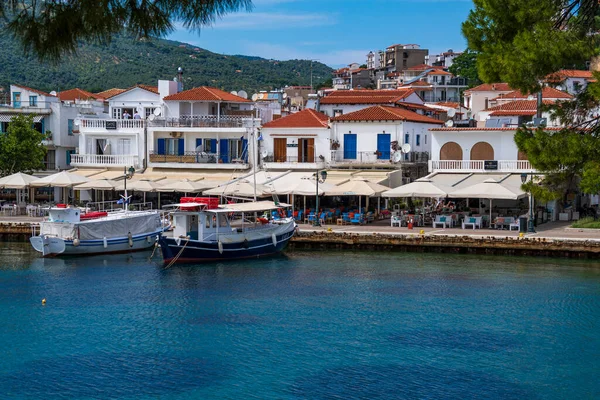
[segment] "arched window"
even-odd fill
[[[462,148],[457,143],[453,142],[448,142],[444,144],[440,150],[440,160],[463,160],[463,155]]]
[[[471,148],[470,157],[471,160],[494,160],[494,152],[493,148],[489,143],[485,142],[478,142]]]

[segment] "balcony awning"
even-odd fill
[[[505,199],[512,198],[517,199],[527,195],[521,188],[521,174],[516,173],[435,173],[428,176],[427,179],[434,185],[438,187],[447,189],[448,197],[455,198],[480,198]],[[487,193],[481,189],[486,189]],[[488,185],[491,183],[495,185]],[[484,195],[489,197],[482,197]]]
[[[25,114],[0,114],[0,122],[10,122],[13,117],[19,115],[27,115]],[[36,115],[35,117],[34,115],[33,121],[34,123],[41,122],[43,116],[40,116]]]

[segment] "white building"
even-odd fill
[[[79,116],[85,113],[95,112],[103,107],[103,100],[88,92],[78,89],[73,89],[57,94],[52,94],[20,85],[12,84],[10,88],[11,105],[0,107],[0,132],[5,132],[12,117],[19,114],[34,115],[34,128],[46,135],[44,142],[47,149],[45,164],[46,170],[59,170],[71,168],[74,154],[78,143],[76,132],[77,127],[75,122]]]
[[[432,145],[429,130],[441,126],[443,122],[400,107],[374,106],[339,116],[332,119],[332,148],[331,165],[384,165],[393,166],[394,162],[427,162]],[[395,156],[394,153],[399,152],[403,145],[407,145],[411,148],[404,147],[408,152],[402,152],[400,156]]]
[[[464,99],[464,107],[465,107],[471,110],[471,115],[467,116],[479,120],[478,113],[483,110],[490,108],[490,101],[504,94],[514,92],[507,83],[493,83],[491,84],[483,84],[467,90],[463,93]]]
[[[587,86],[594,78],[591,71],[587,70],[561,70],[547,77],[547,82],[550,84],[555,85],[556,89],[566,92],[572,95],[576,95],[577,94],[587,87]]]
[[[319,100],[317,110],[331,117],[334,117],[378,105],[394,106],[400,104],[410,104],[423,105],[423,100],[411,89],[401,89],[397,90],[358,90],[334,91]]]
[[[453,65],[455,58],[464,53],[460,52],[455,52],[450,48],[449,50],[443,53],[436,55],[428,55],[425,59],[427,64],[434,66],[441,66],[445,68],[449,68]]]
[[[264,125],[261,130],[261,153],[264,154],[263,165],[268,170],[284,169],[289,170],[312,170],[325,168],[331,161],[331,142],[328,116],[312,109],[307,109],[282,118],[274,120]]]

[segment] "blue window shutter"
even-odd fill
[[[66,163],[68,167],[71,163],[71,150],[67,150],[66,153]]]
[[[215,139],[211,139],[211,141],[210,152],[214,154],[217,153],[217,140]]]
[[[185,151],[185,143],[184,139],[178,139],[178,155],[184,155]]]
[[[420,146],[420,136],[418,133],[416,136],[416,146]]]
[[[407,144],[409,143],[410,139],[410,138],[409,134],[405,134],[405,138],[404,143]]]
[[[165,140],[164,138],[157,140],[157,154],[161,155],[165,155],[166,152]]]
[[[200,138],[196,138],[196,148],[197,148],[202,145],[202,139]]]
[[[242,138],[242,156],[245,162],[248,162],[248,140],[244,138]]]
[[[73,130],[74,120],[72,119],[68,119],[68,135],[73,135]]]
[[[229,161],[229,140],[227,139],[221,139],[219,143],[220,156],[220,160],[224,163],[228,163]]]

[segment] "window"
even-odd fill
[[[404,143],[407,144],[410,142],[410,136],[409,134],[405,134]]]
[[[8,122],[0,122],[0,133],[6,133],[8,128]]]
[[[333,112],[333,117],[335,117],[343,115],[343,109],[334,109]]]
[[[165,150],[167,155],[178,155],[178,139],[166,139],[165,142]]]
[[[145,116],[146,120],[152,113],[153,115],[153,113],[155,109],[150,107],[151,108],[146,107],[148,108],[145,108]]]
[[[118,139],[117,146],[117,153],[115,154],[124,155],[131,155],[131,139]]]
[[[122,109],[120,108],[113,108],[112,111],[112,118],[115,119],[121,119],[122,113]]]
[[[420,146],[420,134],[417,134],[416,137],[416,146]]]
[[[485,109],[487,110],[489,107],[489,99],[487,98],[485,98]]]
[[[581,89],[581,85],[580,82],[574,82],[573,84],[573,88],[574,92],[578,93],[578,91],[579,93]]]
[[[75,152],[75,150],[67,150],[66,153],[66,165],[69,166],[71,165],[71,157],[73,154],[77,154]]]
[[[21,93],[19,92],[13,92],[13,107],[16,108],[20,108],[21,106]]]
[[[37,107],[38,103],[37,99],[39,98],[36,96],[29,96],[29,106],[33,107]]]
[[[73,132],[74,120],[72,119],[68,119],[68,134],[69,136],[73,136]]]
[[[425,135],[424,138],[424,144],[427,145],[427,135]]]

